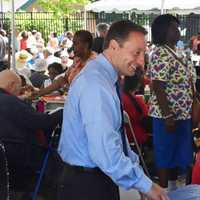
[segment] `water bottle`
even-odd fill
[[[150,96],[150,89],[149,85],[145,85],[144,90],[144,98],[146,103],[148,103]]]

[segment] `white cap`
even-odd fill
[[[45,59],[39,59],[41,58],[37,59],[36,59],[34,64],[32,65],[30,65],[30,69],[31,69],[38,72],[46,71],[47,67],[47,64]]]

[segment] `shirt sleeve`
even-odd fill
[[[21,100],[16,97],[12,97],[8,99],[8,103],[10,106],[10,110],[13,110],[13,114],[11,116],[9,112],[7,116],[15,125],[16,123],[19,128],[19,126],[26,130],[31,130],[31,131],[40,129],[43,130],[51,129],[55,127],[61,120],[62,115],[62,111],[56,112],[57,113],[51,115],[44,113],[39,112],[34,110],[34,109],[31,105],[27,104]]]
[[[155,52],[154,53],[152,56],[150,64],[150,75],[152,80],[158,80],[166,82],[169,80],[169,76],[170,62],[170,58],[168,54],[164,50],[160,48]]]
[[[131,151],[129,145],[128,148],[128,152],[129,156],[127,158],[123,152],[122,142],[119,130],[121,118],[119,99],[118,98],[115,90],[111,91],[104,87],[102,83],[96,84],[98,85],[92,84],[85,88],[83,93],[81,94],[80,103],[80,111],[83,125],[84,124],[86,135],[88,142],[88,150],[91,158],[94,163],[119,186],[120,186],[126,189],[135,188],[142,192],[147,192],[151,189],[152,184],[151,180],[145,175],[139,164],[138,159],[136,154]],[[87,103],[90,99],[94,103]]]

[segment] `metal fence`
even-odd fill
[[[66,28],[67,27],[68,19],[64,17],[59,18],[54,15],[54,13],[46,12],[38,12],[40,13],[32,12],[16,12],[15,15],[15,22],[17,31],[21,31],[25,30],[29,31],[34,30],[41,31],[42,35],[46,42],[50,32],[56,32],[59,34],[63,32]],[[11,22],[11,13],[0,13],[0,21],[2,25],[3,23],[3,28],[9,32],[10,32]]]
[[[29,31],[34,29],[40,31],[46,41],[50,32],[57,32],[58,35],[62,33],[64,30],[68,30],[75,31],[85,28],[95,34],[95,30],[96,24],[101,22],[105,22],[110,24],[116,21],[123,19],[129,19],[143,26],[147,29],[148,33],[148,41],[151,37],[151,24],[154,19],[157,15],[155,14],[147,14],[125,13],[94,13],[90,12],[86,13],[82,12],[71,14],[65,16],[59,17],[53,13],[49,12],[16,12],[15,16],[16,26],[19,31],[25,30]],[[188,15],[176,15],[181,23],[181,31],[183,36],[183,40],[187,42],[191,36],[200,32],[200,15],[194,14]],[[10,29],[11,17],[11,13],[0,13],[0,22],[7,31],[11,30]]]

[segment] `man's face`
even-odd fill
[[[51,80],[54,80],[55,78],[59,73],[53,68],[49,68],[48,73]]]
[[[73,39],[73,43],[74,55],[79,57],[83,57],[85,53],[85,51],[86,51],[88,47],[87,44],[82,41],[81,40],[79,37],[75,36]]]
[[[180,32],[178,28],[179,26],[177,22],[171,22],[170,26],[169,26],[167,34],[167,38],[168,42],[176,44],[177,42],[180,38]]]
[[[44,50],[43,53],[44,59],[48,58],[49,55],[47,50]]]
[[[131,32],[129,35],[128,39],[121,44],[121,45],[117,42],[115,41],[113,44],[112,59],[112,63],[119,73],[121,75],[130,76],[134,75],[136,68],[142,68],[143,70],[144,62],[144,55],[146,47],[145,36],[143,33],[137,32]]]

